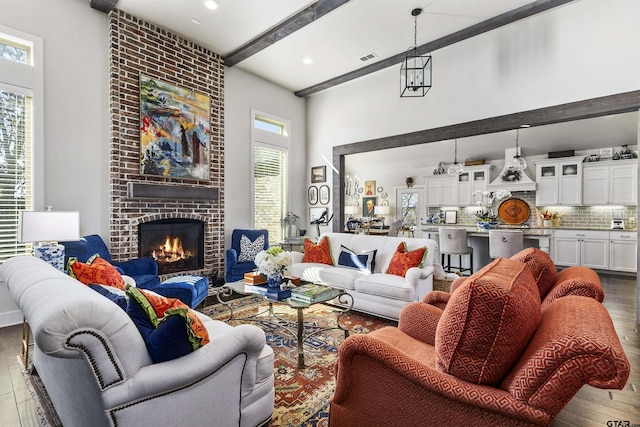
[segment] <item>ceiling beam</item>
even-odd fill
[[[479,23],[464,29],[429,42],[418,47],[419,54],[423,55],[503,26],[565,4],[574,0],[538,0]],[[401,63],[405,59],[406,51],[399,53],[369,65],[333,78],[296,92],[295,96],[306,97],[323,90]]]
[[[281,23],[271,28],[223,58],[225,65],[231,67],[277,42],[308,25],[330,12],[348,2],[350,0],[319,0]]]
[[[111,12],[114,8],[118,0],[91,0],[90,3],[90,7],[105,13],[107,14]]]

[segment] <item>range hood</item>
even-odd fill
[[[527,175],[526,170],[521,173],[519,180],[503,180],[503,177],[507,171],[509,162],[516,154],[516,148],[505,148],[505,165],[503,169],[499,174],[495,180],[488,185],[489,190],[503,189],[511,191],[536,191],[536,182],[534,181]]]

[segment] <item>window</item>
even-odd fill
[[[287,121],[260,113],[254,111],[252,132],[253,146],[253,215],[254,229],[267,229],[269,233],[269,238],[271,242],[281,241],[284,237],[282,221],[288,211],[288,156],[289,140],[288,131],[289,125]]]
[[[33,70],[33,41],[23,40],[11,34],[0,32],[0,263],[13,256],[31,253],[31,244],[18,243],[18,224],[19,210],[34,210],[34,93],[40,86],[34,81],[42,76]],[[36,76],[33,79],[25,79],[24,75]]]

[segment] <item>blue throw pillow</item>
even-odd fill
[[[338,265],[343,267],[352,268],[373,273],[375,269],[375,258],[378,250],[362,251],[359,255],[352,250],[342,245],[338,260]]]
[[[115,303],[121,308],[126,311],[127,303],[125,295],[122,291],[116,288],[111,287],[103,285],[95,284],[89,284],[88,286],[95,291],[99,293],[109,299]]]

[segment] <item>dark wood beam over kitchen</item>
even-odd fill
[[[423,55],[500,27],[568,3],[574,0],[538,0],[469,27],[419,46],[418,51]],[[406,50],[392,56],[369,65],[333,78],[326,81],[301,90],[294,93],[300,97],[306,97],[315,93],[369,74],[402,63],[406,54]]]
[[[318,1],[279,24],[258,36],[224,58],[224,64],[231,67],[251,56],[281,40],[291,34],[312,23],[323,16],[348,2],[350,0],[318,0]]]
[[[91,0],[90,3],[90,7],[105,13],[107,14],[111,12],[114,8],[118,0]]]

